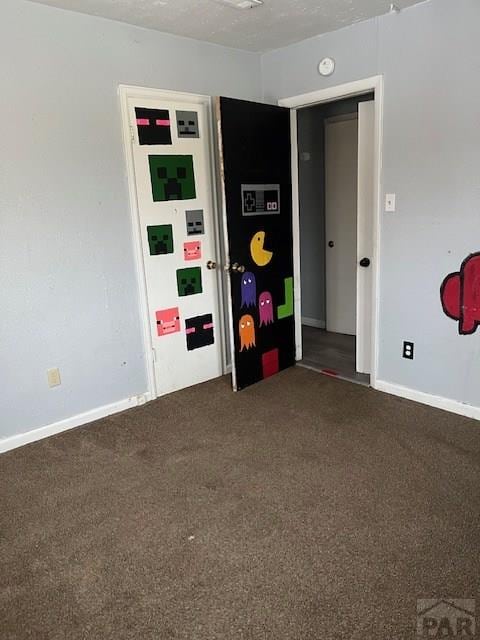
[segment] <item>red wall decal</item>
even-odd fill
[[[444,311],[447,316],[457,321],[459,334],[466,335],[474,333],[480,322],[480,251],[469,255],[463,262],[459,272],[450,273],[443,281],[440,291],[441,302]]]
[[[263,377],[264,379],[274,375],[279,372],[279,351],[277,347],[263,354],[262,355],[262,361]]]

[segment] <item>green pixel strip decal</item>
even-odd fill
[[[284,279],[284,285],[285,303],[277,307],[277,316],[279,320],[292,316],[293,314],[294,299],[293,294],[293,277],[289,277]]]

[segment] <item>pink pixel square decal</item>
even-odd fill
[[[172,308],[157,311],[156,316],[157,330],[158,336],[163,336],[172,334],[180,331],[180,316],[178,307]]]
[[[194,241],[190,242],[184,242],[184,259],[187,261],[201,259],[201,241]]]

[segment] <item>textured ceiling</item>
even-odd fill
[[[221,0],[31,0],[38,3],[111,19],[143,27],[236,48],[254,51],[265,51],[282,47],[315,35],[335,30],[344,26],[380,15],[389,11],[391,0],[266,0],[264,5],[255,9],[240,10],[224,5]],[[425,1],[421,0],[394,0],[400,9]]]

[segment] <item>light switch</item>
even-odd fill
[[[396,210],[396,194],[394,193],[390,193],[385,195],[385,212],[395,212]]]
[[[49,387],[55,387],[61,385],[61,381],[59,369],[57,368],[52,368],[47,370],[47,376]]]

